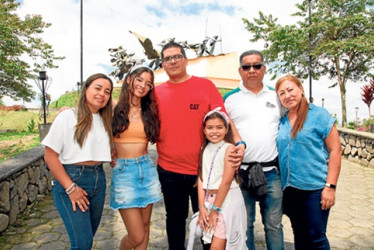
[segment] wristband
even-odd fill
[[[222,211],[223,210],[219,207],[216,207],[213,203],[212,205],[212,209],[218,213],[221,213]]]
[[[245,141],[239,141],[235,143],[235,146],[237,146],[241,144],[243,144],[246,150],[246,146],[247,148]]]

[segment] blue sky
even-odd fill
[[[101,72],[109,74],[112,69],[108,48],[117,47],[121,45],[138,56],[143,58],[143,49],[136,38],[127,31],[132,30],[143,36],[150,38],[156,48],[161,49],[158,45],[163,40],[174,37],[178,41],[187,41],[191,43],[201,43],[207,35],[211,37],[217,35],[221,37],[222,42],[216,45],[215,53],[237,52],[239,54],[248,49],[263,50],[262,42],[252,43],[248,42],[251,37],[245,28],[242,19],[244,17],[250,20],[258,16],[258,12],[262,11],[266,15],[271,14],[278,19],[281,24],[294,24],[297,20],[290,15],[298,10],[294,5],[302,1],[290,0],[286,1],[274,0],[259,1],[251,0],[229,0],[225,1],[211,0],[158,0],[154,1],[144,0],[84,0],[84,80],[92,73]],[[80,77],[80,0],[21,0],[22,4],[18,12],[21,17],[27,14],[39,14],[43,16],[43,20],[52,24],[41,36],[44,40],[52,45],[57,56],[66,56],[66,59],[58,63],[59,69],[47,69],[48,75],[54,79],[49,92],[54,100],[67,91],[75,90]],[[313,96],[316,104],[321,106],[321,99],[325,98],[325,106],[330,113],[337,114],[340,118],[340,97],[338,88],[328,89],[332,82],[326,78],[313,83]],[[363,83],[349,83],[347,87],[347,106],[348,120],[353,120],[355,116],[355,107],[359,107],[359,117],[367,117],[367,107],[360,99],[360,87]],[[266,75],[264,81],[274,87],[275,82],[270,80],[270,75]],[[307,81],[305,81],[305,92],[309,93]],[[187,56],[191,57],[195,55],[191,51]],[[6,103],[12,103],[10,99],[5,99]],[[29,83],[34,86],[34,82]]]
[[[198,16],[207,11],[211,11],[224,13],[228,15],[235,15],[235,11],[237,7],[233,5],[227,4],[229,1],[221,3],[215,2],[185,2],[174,4],[170,1],[164,0],[155,1],[155,3],[159,3],[155,6],[155,4],[145,6],[147,10],[151,13],[155,14],[158,18],[165,18],[166,16],[165,9],[174,13],[183,15],[192,16]]]

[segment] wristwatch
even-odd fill
[[[328,183],[326,183],[325,186],[333,189],[336,189],[336,185]]]

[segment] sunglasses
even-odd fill
[[[250,71],[253,66],[253,68],[256,72],[257,71],[261,69],[263,65],[261,64],[257,64],[253,65],[241,65],[241,68],[245,71]]]

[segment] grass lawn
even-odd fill
[[[10,132],[6,133],[0,133],[0,162],[1,162],[12,157],[20,153],[28,150],[40,145],[39,136],[39,132]]]
[[[40,145],[39,137],[38,124],[43,123],[43,119],[39,117],[39,113],[31,111],[0,111],[0,130],[3,130],[0,134],[0,162],[20,153],[28,150]],[[51,112],[51,115],[47,117],[47,122],[52,122],[58,112]],[[5,130],[9,130],[12,132],[5,132]]]
[[[17,132],[27,131],[28,132],[38,132],[38,124],[43,123],[43,118],[40,117],[38,111],[6,111],[0,110],[0,130],[13,130]],[[56,116],[57,112],[51,112],[49,116],[47,116],[47,122],[52,122]]]

